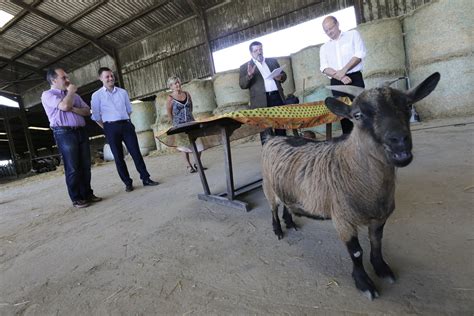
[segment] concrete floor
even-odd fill
[[[474,232],[473,228],[474,194],[474,117],[431,121],[413,126],[414,150],[415,158],[412,164],[398,171],[397,207],[386,226],[384,240],[385,257],[398,277],[397,283],[390,285],[376,278],[365,254],[366,269],[378,287],[381,297],[371,302],[356,290],[350,275],[351,262],[330,221],[320,222],[304,218],[294,220],[302,227],[299,231],[289,231],[280,242],[272,232],[270,211],[260,188],[243,197],[254,208],[248,213],[199,201],[195,195],[201,191],[199,176],[186,173],[182,159],[178,154],[145,158],[153,178],[163,183],[157,187],[141,187],[136,171],[131,171],[137,185],[135,192],[126,193],[111,162],[92,169],[94,192],[105,200],[85,209],[73,209],[67,197],[63,174],[58,171],[3,184],[0,188],[0,315],[147,315],[312,315],[375,314],[472,315],[474,311]],[[260,146],[256,141],[232,146],[237,186],[259,177]],[[221,147],[204,152],[203,157],[212,191],[225,189]],[[361,231],[361,244],[368,254],[367,232]]]

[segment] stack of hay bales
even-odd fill
[[[285,82],[282,85],[282,86],[285,96],[287,96],[290,94],[294,94],[295,90],[295,85],[293,77],[293,71],[291,62],[291,58],[289,56],[285,56],[283,57],[278,57],[276,58],[281,67],[285,67],[283,69],[286,74],[287,74],[287,78]]]
[[[183,85],[182,89],[190,94],[193,102],[193,115],[196,120],[209,117],[213,115],[213,113],[217,106],[213,86],[213,81],[210,79],[195,79],[190,82]]]
[[[166,91],[162,91],[156,94],[155,105],[156,116],[156,120],[152,127],[154,136],[156,136],[162,131],[168,129],[171,125],[168,120],[168,117],[166,107],[167,98],[171,91],[167,90]],[[158,151],[164,151],[167,147],[155,138],[155,144]]]
[[[429,97],[417,103],[417,109],[421,116],[431,118],[474,114],[472,103],[474,80],[473,72],[474,66],[472,0],[460,0],[458,1],[436,1],[420,8],[403,19],[403,25],[406,35],[406,48],[410,79],[413,87],[418,84],[429,75],[435,72],[440,72],[441,79],[437,87]]]
[[[397,17],[392,19],[385,19],[359,25],[357,28],[363,39],[367,50],[367,54],[364,60],[363,76],[366,88],[373,88],[384,83],[406,75],[405,66],[405,56],[403,40],[403,35],[401,23]],[[406,80],[396,81],[392,86],[396,88],[406,90]]]
[[[319,71],[320,65],[320,58],[319,53],[321,45],[307,47],[291,55],[291,61],[293,73],[295,89],[295,95],[300,99],[300,103],[306,102],[321,101],[327,97],[332,95],[330,91],[324,87],[329,84],[329,79]]]
[[[154,103],[151,101],[141,102],[132,104],[132,113],[130,118],[132,122],[135,127],[135,131],[137,135],[140,151],[143,156],[148,155],[150,151],[155,150],[156,146],[153,133],[152,126],[155,121],[156,116]]]
[[[235,69],[215,74],[213,78],[213,84],[215,96],[215,102],[217,106],[213,113],[216,115],[249,108],[248,107],[250,98],[249,89],[241,89],[239,83],[239,69]]]

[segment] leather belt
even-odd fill
[[[50,128],[53,130],[76,130],[81,129],[84,127],[82,126],[55,126]]]
[[[122,124],[129,123],[130,121],[130,119],[126,119],[126,120],[109,121],[103,122],[109,124],[115,123],[113,124]]]
[[[279,95],[279,91],[278,90],[274,90],[276,91],[266,92],[267,97],[268,96],[273,95]]]

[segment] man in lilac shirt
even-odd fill
[[[89,206],[89,203],[102,201],[102,199],[94,195],[90,185],[91,179],[91,161],[89,141],[85,128],[86,123],[84,117],[90,115],[90,109],[77,93],[76,95],[77,87],[69,81],[69,78],[64,70],[60,68],[52,68],[47,71],[47,81],[51,85],[51,89],[43,92],[41,99],[44,108],[49,120],[51,128],[59,150],[62,156],[65,173],[65,177],[69,195],[72,201],[74,207],[81,208]]]
[[[129,174],[127,166],[125,162],[122,144],[124,142],[133,160],[144,186],[155,186],[159,183],[151,180],[144,161],[139,149],[139,145],[134,126],[130,120],[130,115],[132,111],[131,104],[127,91],[114,85],[115,79],[112,71],[109,68],[103,67],[98,70],[99,79],[103,82],[103,87],[93,93],[91,101],[92,111],[92,118],[103,130],[112,152],[118,173],[125,186],[125,191],[129,192],[133,191],[132,179]]]

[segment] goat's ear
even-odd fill
[[[440,76],[439,72],[436,72],[431,75],[416,87],[408,91],[407,96],[409,97],[409,101],[410,103],[414,103],[424,98],[430,94],[435,88],[440,80]]]
[[[338,116],[350,119],[352,119],[351,112],[351,107],[345,103],[335,98],[331,97],[327,97],[325,100],[325,104],[326,106],[330,111]]]

